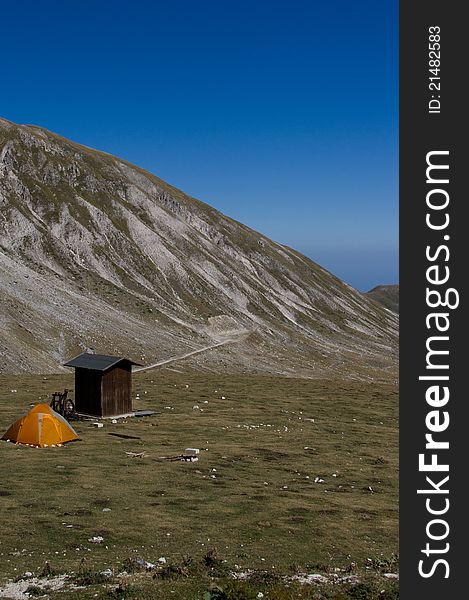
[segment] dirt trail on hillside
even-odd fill
[[[137,373],[174,362],[182,360],[191,356],[205,352],[212,349],[226,345],[226,344],[238,342],[243,336],[243,333],[234,338],[229,338],[219,342],[194,350],[183,355],[178,356],[169,358],[150,365],[138,368],[133,370],[133,373]]]

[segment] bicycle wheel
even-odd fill
[[[71,399],[67,399],[64,403],[64,413],[67,415],[74,414],[75,412],[75,407],[74,403]]]

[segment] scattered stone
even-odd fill
[[[144,568],[149,571],[154,569],[156,568],[156,564],[152,563],[140,558],[137,558],[136,561],[136,565],[137,563],[140,567]]]
[[[12,581],[5,584],[0,588],[0,598],[7,598],[17,600],[25,600],[33,596],[27,592],[28,589],[37,588],[44,591],[43,597],[52,591],[56,591],[62,589],[67,583],[68,578],[67,574],[54,577],[44,577],[40,578],[34,577],[30,577],[17,581]]]
[[[338,583],[343,584],[355,584],[360,582],[358,581],[360,581],[358,577],[354,575],[350,575],[348,576],[342,577],[337,580]]]
[[[296,575],[291,578],[291,580],[297,581],[302,584],[321,583],[321,584],[328,583],[328,578],[320,574],[306,574]]]

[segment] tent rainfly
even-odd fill
[[[1,439],[15,443],[33,446],[42,448],[60,446],[66,442],[78,439],[78,435],[70,425],[61,415],[56,412],[47,404],[42,403],[35,406],[25,415],[13,423]]]

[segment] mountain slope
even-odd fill
[[[61,370],[60,363],[83,349],[92,348],[99,352],[124,355],[149,364],[227,340],[228,344],[187,358],[178,368],[295,374],[304,376],[387,377],[395,373],[397,346],[397,318],[297,252],[274,242],[137,167],[115,157],[81,146],[39,127],[19,125],[0,119],[0,216],[1,369],[6,372],[49,372]]]
[[[380,285],[376,286],[371,290],[365,293],[367,296],[373,299],[397,314],[399,313],[399,284],[393,284],[391,285]]]

